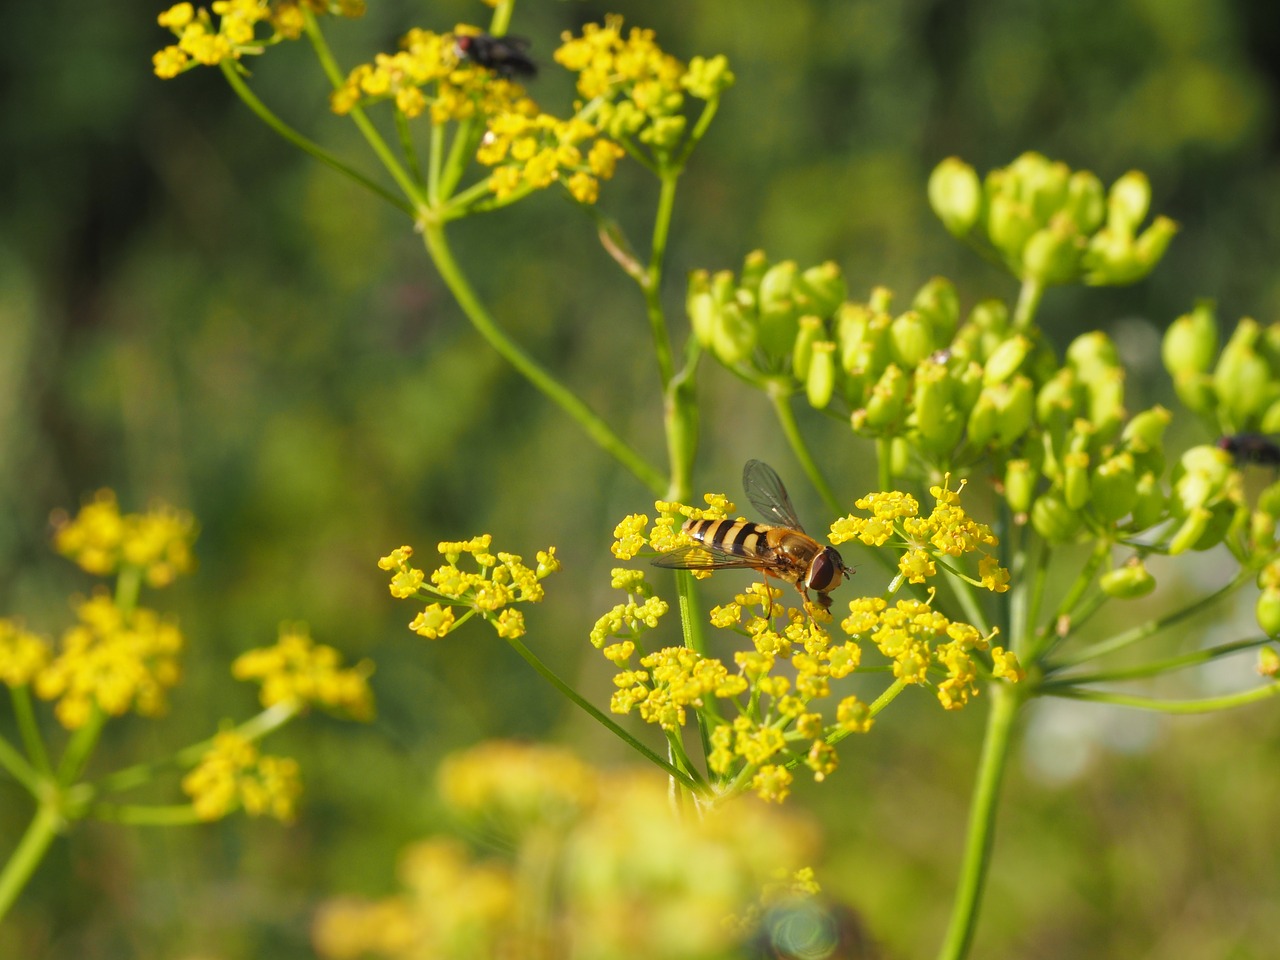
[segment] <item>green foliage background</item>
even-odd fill
[[[490,736],[559,739],[604,763],[628,759],[479,625],[435,645],[412,636],[374,561],[392,547],[493,532],[498,547],[527,555],[554,542],[566,565],[529,618],[531,645],[605,702],[609,670],[585,642],[590,623],[608,605],[609,533],[620,515],[648,507],[648,494],[485,349],[452,304],[405,219],[274,138],[210,70],[164,83],[150,75],[149,54],[167,41],[152,3],[54,0],[0,8],[0,60],[5,78],[0,175],[0,607],[49,632],[68,622],[67,594],[89,583],[47,548],[47,514],[109,484],[130,510],[159,495],[201,518],[200,572],[168,595],[189,638],[188,675],[169,719],[113,723],[98,760],[119,765],[205,736],[222,717],[248,714],[254,693],[226,672],[233,655],[273,640],[279,620],[306,619],[318,640],[376,660],[380,719],[371,729],[314,718],[273,740],[269,749],[301,758],[307,790],[302,820],[292,829],[242,820],[171,832],[89,825],[55,847],[0,935],[0,955],[19,957],[307,957],[309,911],[326,894],[388,891],[396,849],[441,825],[429,784],[441,754]],[[752,247],[805,263],[836,259],[856,296],[881,283],[905,296],[938,272],[956,279],[964,301],[1013,293],[1013,282],[957,246],[928,212],[923,186],[934,163],[956,153],[984,171],[1032,148],[1111,180],[1133,166],[1150,174],[1155,207],[1185,228],[1153,278],[1131,289],[1050,292],[1041,315],[1061,347],[1082,329],[1107,328],[1127,355],[1131,409],[1168,397],[1158,358],[1158,331],[1200,295],[1217,298],[1220,318],[1280,316],[1279,16],[1271,4],[1221,0],[974,0],[774,0],[583,3],[524,0],[514,20],[544,63],[533,94],[546,105],[568,101],[571,85],[549,59],[559,33],[613,10],[646,27],[677,57],[725,52],[739,78],[682,185],[673,231],[671,277],[696,267],[735,268]],[[1275,829],[1280,718],[1266,706],[1197,723],[1081,708],[1032,722],[1026,761],[1009,779],[977,957],[1272,957],[1280,855]],[[983,707],[953,717],[921,696],[862,740],[828,784],[797,791],[832,837],[819,877],[858,910],[892,957],[928,955],[945,924]],[[640,298],[597,245],[590,222],[551,193],[457,227],[460,254],[501,321],[644,450],[661,455],[660,403]],[[827,522],[781,442],[766,403],[708,363],[698,487],[736,495],[742,461],[761,456],[791,478],[802,515]],[[348,124],[327,113],[323,78],[301,44],[253,64],[255,89],[287,119],[351,157],[362,155]],[[440,29],[486,17],[479,2],[371,3],[367,18],[330,33],[347,64],[389,47],[411,24]],[[871,447],[835,424],[803,421],[846,501],[871,487]],[[603,190],[602,208],[645,233],[652,184],[628,165]],[[30,814],[20,790],[0,782],[0,840],[6,853]],[[1088,750],[1076,776],[1042,751]]]

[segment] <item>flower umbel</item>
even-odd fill
[[[179,576],[193,570],[194,560],[191,549],[199,529],[192,515],[160,503],[146,513],[121,515],[115,493],[104,488],[72,518],[62,511],[56,511],[52,518],[55,549],[90,573],[99,576],[109,576],[128,566],[140,570],[150,586],[158,588],[169,585]]]
[[[242,807],[249,816],[269,816],[287,823],[295,819],[297,799],[301,791],[298,763],[291,758],[262,755],[254,743],[237,733],[226,731],[216,735],[210,748],[195,768],[183,778],[182,789],[190,796],[197,816],[202,820],[217,820]]]
[[[430,600],[409,625],[413,631],[429,639],[441,639],[475,614],[490,622],[500,637],[515,639],[525,633],[523,612],[514,608],[515,604],[540,602],[545,596],[541,581],[561,567],[553,546],[537,553],[535,567],[526,566],[521,556],[504,552],[490,553],[492,537],[487,534],[465,541],[439,543],[437,549],[446,562],[428,575],[410,564],[413,548],[405,545],[378,560],[378,567],[392,573],[390,592],[399,599]],[[475,570],[459,567],[468,556]],[[460,617],[454,614],[457,608],[466,608]]]
[[[373,697],[367,681],[373,670],[372,661],[364,660],[349,668],[343,668],[341,654],[333,647],[314,643],[304,625],[286,624],[281,627],[278,643],[273,646],[251,650],[239,656],[232,665],[233,676],[240,680],[254,680],[261,683],[261,702],[266,707],[288,702],[304,705],[313,703],[362,721],[372,720],[374,713]]]

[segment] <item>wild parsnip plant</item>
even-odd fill
[[[557,561],[549,548],[532,568],[483,537],[438,545],[443,562],[429,575],[402,546],[380,560],[396,597],[417,602],[412,630],[448,642],[468,619],[484,619],[544,677],[666,774],[672,792],[657,815],[651,798],[619,801],[627,816],[606,830],[591,824],[618,811],[586,798],[601,787],[572,760],[497,750],[465,761],[445,787],[514,832],[507,862],[480,864],[451,842],[433,841],[409,856],[406,899],[329,911],[316,936],[335,957],[368,948],[393,956],[623,956],[629,944],[576,899],[575,876],[606,875],[625,889],[645,888],[645,863],[610,852],[618,830],[661,825],[628,848],[672,852],[669,870],[702,839],[669,844],[669,832],[722,823],[719,850],[739,850],[735,830],[762,837],[748,793],[781,803],[801,768],[826,781],[848,736],[867,733],[909,688],[928,688],[946,712],[984,701],[987,720],[954,904],[938,957],[968,954],[991,858],[1001,781],[1021,708],[1037,697],[1063,697],[1175,713],[1217,711],[1279,694],[1277,654],[1265,642],[1280,629],[1279,483],[1247,499],[1241,472],[1280,459],[1263,435],[1280,428],[1280,326],[1242,321],[1221,350],[1214,310],[1203,302],[1168,328],[1163,357],[1185,411],[1127,409],[1120,353],[1104,331],[1078,336],[1060,357],[1036,320],[1051,286],[1133,284],[1157,266],[1177,226],[1149,213],[1150,185],[1135,171],[1111,184],[1033,153],[983,177],[958,158],[941,162],[928,183],[929,200],[947,230],[1013,275],[1017,294],[964,307],[946,278],[927,280],[904,307],[883,287],[853,300],[835,262],[806,267],[749,252],[740,271],[697,271],[687,286],[688,333],[679,337],[667,311],[666,253],[679,180],[735,79],[723,55],[676,60],[649,31],[612,17],[563,38],[553,60],[576,77],[576,100],[548,113],[509,72],[466,56],[457,38],[507,35],[515,3],[497,0],[489,25],[411,30],[398,51],[340,68],[328,46],[329,15],[358,15],[359,2],[220,0],[207,9],[182,2],[159,16],[176,40],[153,60],[159,77],[215,65],[247,106],[288,140],[404,212],[471,325],[499,354],[651,492],[655,513],[625,516],[615,528],[610,581],[626,598],[581,629],[618,671],[607,713],[545,665],[527,642],[520,604],[537,601]],[[592,214],[603,246],[638,288],[664,402],[666,466],[656,465],[511,338],[476,293],[448,239],[453,221],[497,212],[549,187]],[[701,422],[695,385],[714,368],[709,359],[767,398],[797,462],[836,519],[829,541],[863,543],[885,567],[885,580],[864,570],[830,617],[763,582],[706,613],[693,572],[679,571],[671,598],[645,574],[648,559],[690,544],[681,521],[735,516],[724,492],[695,507],[692,479]],[[253,93],[243,63],[283,41],[306,38],[329,80],[332,110],[356,125],[389,187],[292,129]],[[1231,579],[1203,597],[1164,596],[1161,613],[1111,635],[1096,636],[1099,611],[1156,590],[1147,559],[1217,549],[1230,558]],[[851,504],[836,496],[795,417],[802,402],[849,426],[849,442],[875,450],[877,487]],[[1240,693],[1188,702],[1135,694],[1115,685],[1196,667],[1256,647],[1264,682]],[[1160,635],[1257,582],[1259,632],[1215,645],[1172,650]],[[631,160],[655,178],[653,230],[642,248],[601,210],[616,164]],[[658,901],[644,910],[647,956],[688,956],[661,936],[684,921]],[[1192,414],[1218,442],[1171,452],[1164,439],[1174,416]],[[666,757],[654,752],[610,715],[636,714],[666,735]],[[756,933],[747,923],[696,956],[726,956]],[[436,907],[468,889],[465,931]],[[970,516],[971,492],[991,493],[989,517]],[[764,872],[741,862],[728,872],[759,886]],[[847,689],[853,676],[879,691],[867,700]],[[742,910],[738,894],[716,902],[721,916]],[[768,867],[795,870],[796,844]],[[557,954],[567,923],[581,946]]]
[[[159,504],[142,514],[121,514],[115,494],[103,489],[73,517],[54,514],[54,548],[93,576],[114,580],[113,590],[102,584],[88,597],[72,598],[75,620],[55,643],[11,619],[0,619],[0,678],[9,689],[21,746],[0,737],[0,765],[33,799],[36,809],[28,829],[0,871],[0,918],[10,909],[56,836],[88,818],[134,825],[186,825],[217,820],[237,811],[292,822],[302,788],[297,760],[260,753],[258,742],[315,705],[358,720],[372,720],[374,702],[367,682],[372,663],[344,667],[336,649],[314,643],[302,625],[283,625],[277,645],[246,652],[231,665],[236,678],[261,683],[262,711],[237,725],[225,720],[211,738],[112,772],[93,770],[93,756],[108,721],[129,713],[158,718],[168,713],[170,693],[180,684],[184,638],[175,619],[140,604],[143,588],[162,589],[193,570],[196,523],[190,514]],[[179,785],[189,800],[167,805],[126,801],[125,794],[185,769]],[[54,724],[42,722],[40,701],[51,701]],[[51,735],[59,725],[67,736]]]

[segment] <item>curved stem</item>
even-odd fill
[[[251,111],[284,139],[322,163],[351,179],[409,215],[413,216],[413,209],[411,205],[347,164],[285,123],[276,115],[255,95],[230,62],[224,62],[220,65],[224,76],[233,90]]]
[[[38,806],[34,817],[16,848],[0,873],[0,920],[4,917],[34,872],[54,838],[62,827],[62,817],[54,805],[46,801]]]
[[[1280,693],[1280,683],[1273,683],[1238,693],[1209,698],[1169,700],[1072,687],[1044,687],[1044,693],[1049,696],[1105,703],[1176,714],[1194,714],[1220,711],[1260,701]]]
[[[1098,569],[1109,553],[1110,545],[1105,541],[1100,541],[1059,605],[1052,623],[1046,624],[1038,633],[1035,648],[1027,650],[1031,657],[1040,657],[1047,653],[1068,635],[1072,626],[1072,618],[1076,612],[1079,603],[1093,581]]]
[[[534,360],[503,331],[496,324],[471,287],[454,258],[441,225],[428,222],[423,231],[425,244],[442,277],[473,326],[496,351],[534,386],[577,422],[593,441],[625,467],[657,496],[663,495],[667,487],[666,478],[627,444],[571,391]]]
[[[970,810],[960,877],[947,932],[938,955],[939,960],[959,960],[967,955],[974,935],[992,851],[999,792],[1021,696],[1005,683],[991,684],[992,704],[988,718]]]
[[[42,780],[40,774],[32,765],[25,756],[4,738],[0,736],[0,766],[34,796],[38,796]]]
[[[10,688],[11,697],[24,748],[32,766],[42,774],[52,775],[52,767],[34,710],[29,685]]]
[[[691,790],[697,791],[701,789],[696,780],[642,743],[583,697],[553,671],[524,644],[518,638],[506,638],[506,642],[544,678],[569,699],[647,759],[654,763]]]
[[[846,512],[841,506],[839,499],[831,488],[813,457],[799,429],[790,401],[789,392],[786,388],[772,386],[766,391],[773,406],[775,413],[794,454],[831,513],[836,516],[841,516]]]
[[[415,216],[418,209],[426,205],[422,190],[396,158],[393,152],[362,109],[357,106],[351,109],[349,115],[370,147],[404,194],[410,200],[409,212]],[[320,64],[334,89],[340,88],[344,82],[344,78],[329,48],[315,16],[303,6],[305,31]]]
[[[1105,640],[1096,643],[1052,665],[1051,669],[1055,672],[1121,649],[1174,625],[1201,612],[1214,603],[1238,589],[1251,580],[1257,574],[1243,568],[1229,583],[1183,608],[1159,618],[1155,618]]]
[[[1154,676],[1211,661],[1220,657],[1261,646],[1269,642],[1269,637],[1262,636],[1245,640],[1235,641],[1193,651],[1177,656],[1149,662],[1131,667],[1093,673],[1060,677],[1043,681],[1039,687],[1047,693],[1056,687],[1078,687],[1083,685]]]

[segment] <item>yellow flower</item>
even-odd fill
[[[439,639],[445,636],[451,630],[455,623],[455,618],[452,608],[443,606],[438,603],[432,603],[419,613],[409,625],[410,629],[416,633],[429,639]]]
[[[301,791],[298,763],[292,759],[262,755],[251,741],[236,732],[225,731],[216,735],[212,745],[195,768],[182,779],[183,790],[190,796],[197,816],[206,821],[219,819],[242,807],[249,816],[269,816],[287,823],[295,819],[297,799]]]
[[[90,502],[84,505],[73,520],[60,510],[53,515],[55,549],[93,575],[108,576],[127,566],[141,570],[148,584],[156,588],[166,586],[195,567],[191,548],[198,531],[195,521],[191,514],[158,504],[145,514],[120,515],[115,493],[105,489],[98,492]]]
[[[613,555],[619,559],[626,560],[634,558],[646,545],[646,531],[650,520],[645,514],[634,514],[626,517],[616,525],[613,534],[615,538],[615,542],[611,548]]]
[[[35,676],[35,692],[44,700],[59,700],[54,712],[65,728],[76,729],[87,723],[95,708],[112,717],[132,710],[143,716],[157,716],[167,708],[166,692],[181,678],[177,658],[184,642],[177,626],[145,608],[134,608],[127,616],[104,591],[77,605],[78,622],[63,634],[60,654]]]
[[[236,679],[257,681],[262,685],[260,700],[265,707],[288,702],[304,705],[314,703],[331,710],[338,710],[357,720],[370,721],[374,714],[373,696],[367,681],[374,669],[371,661],[364,659],[351,668],[343,668],[341,654],[332,647],[314,643],[303,624],[283,624],[277,645],[248,651],[233,661],[232,674]]]
[[[25,630],[19,623],[7,618],[0,618],[0,681],[11,687],[26,686],[49,662],[51,652],[49,643],[41,637]]]

